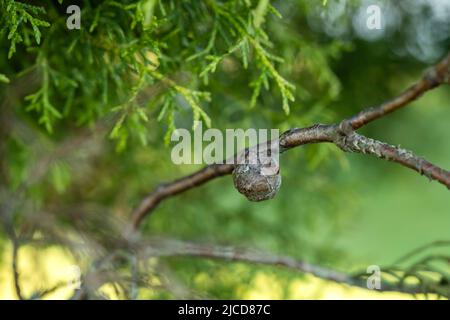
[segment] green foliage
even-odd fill
[[[352,25],[351,12],[339,11],[341,2],[329,1],[261,0],[171,0],[77,1],[81,8],[81,30],[68,30],[66,25],[68,1],[27,1],[1,0],[0,64],[0,219],[10,222],[32,242],[42,246],[58,244],[77,258],[95,252],[109,252],[118,239],[117,221],[127,221],[132,210],[146,194],[162,182],[190,174],[200,166],[175,166],[170,159],[170,136],[176,128],[192,128],[194,119],[221,130],[229,128],[278,128],[282,130],[323,122],[332,123],[395,95],[416,79],[425,67],[410,59],[392,54],[393,43],[386,38],[370,43],[352,39],[351,34],[328,32],[330,26]],[[410,197],[424,188],[423,178],[393,165],[359,155],[347,156],[329,143],[300,147],[281,156],[282,188],[275,199],[260,203],[249,202],[235,191],[229,178],[219,179],[161,203],[153,216],[142,224],[142,235],[161,235],[189,240],[260,248],[342,270],[362,269],[372,263],[388,264],[401,254],[422,243],[445,237],[448,232],[448,195],[441,186],[431,183],[419,197]],[[415,150],[441,164],[449,160],[444,147],[448,140],[448,94],[443,87],[440,93],[366,128],[371,136]],[[286,289],[297,274],[249,265],[174,258],[158,260],[147,274],[154,275],[168,266],[185,285],[212,297],[225,298],[243,298],[242,289],[251,288],[256,273],[272,274]],[[7,241],[7,235],[0,228],[0,249]],[[165,298],[173,298],[171,292],[153,290]],[[395,52],[407,52],[411,46],[405,46]],[[331,21],[334,13],[341,13],[341,18]],[[399,38],[411,37],[406,30]],[[87,244],[80,252],[78,243]],[[130,276],[123,267],[124,278]]]
[[[81,12],[82,26],[80,30],[67,30],[65,26],[65,16],[60,13],[64,7],[54,4],[45,8],[9,0],[1,2],[4,9],[1,18],[6,23],[7,37],[11,42],[8,56],[20,64],[23,72],[36,72],[41,78],[39,89],[26,97],[26,109],[36,115],[39,123],[50,133],[54,131],[55,126],[63,128],[65,123],[88,124],[106,116],[115,120],[109,137],[117,140],[117,150],[124,150],[130,138],[145,145],[148,141],[150,118],[156,114],[160,114],[159,120],[167,125],[166,142],[177,125],[185,126],[185,122],[177,124],[178,115],[185,112],[186,107],[190,108],[193,122],[202,119],[208,127],[212,123],[210,112],[215,113],[221,106],[215,97],[220,79],[236,74],[248,75],[250,79],[246,85],[249,89],[245,96],[247,108],[262,107],[261,93],[274,94],[273,86],[278,92],[284,112],[289,115],[291,101],[295,100],[296,93],[302,97],[306,95],[306,88],[297,88],[281,74],[279,67],[289,63],[285,58],[271,53],[276,45],[271,39],[270,23],[282,21],[282,16],[269,1],[186,1],[130,0],[121,2],[106,0],[96,4],[85,2]],[[334,87],[331,94],[335,96],[339,86],[337,81],[330,72],[325,72],[318,82],[330,81]],[[20,43],[31,52],[37,52],[34,60],[24,59],[25,52],[21,51],[12,56]],[[323,58],[310,66],[313,72],[321,72],[329,67]],[[43,41],[39,49],[28,39],[32,33],[38,46]],[[40,29],[51,25],[45,32],[42,36]],[[149,91],[152,98],[147,97]]]
[[[24,42],[26,46],[30,46],[31,44],[30,36],[33,36],[37,44],[40,44],[41,40],[41,33],[40,28],[51,26],[48,22],[38,17],[45,14],[45,10],[44,7],[27,4],[12,0],[1,0],[1,9],[3,13],[1,16],[0,21],[3,27],[1,37],[6,36],[10,43],[10,47],[8,53],[8,58],[11,58],[16,51],[16,45]]]
[[[0,74],[0,82],[7,83],[11,82],[10,81],[9,78],[5,75],[4,74]]]

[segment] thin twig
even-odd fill
[[[405,106],[415,100],[427,91],[449,81],[450,75],[449,69],[450,65],[450,53],[447,56],[427,72],[425,74],[419,81],[407,89],[397,97],[384,103],[377,107],[373,108],[369,108],[362,111],[349,119],[352,125],[355,130],[370,122],[380,118],[400,108]]]
[[[230,164],[215,164],[206,167],[190,175],[177,180],[171,183],[161,185],[153,192],[143,199],[143,200],[134,212],[131,218],[132,229],[137,228],[146,214],[155,208],[162,200],[203,184],[213,179],[221,176],[230,174],[234,170],[234,165]]]
[[[335,139],[334,143],[344,151],[349,152],[354,152],[373,155],[380,159],[382,159],[398,163],[419,173],[426,176],[431,180],[435,180],[446,186],[450,189],[450,172],[439,167],[416,155],[411,151],[369,138],[354,132],[350,123],[346,123],[349,125],[347,129],[343,129],[342,134]],[[340,126],[345,125],[345,122]],[[351,130],[346,132],[345,130]]]
[[[51,287],[46,289],[39,290],[35,292],[30,296],[30,300],[37,300],[42,299],[46,296],[55,292],[63,288],[67,287],[67,282],[63,281],[64,282],[59,282]]]
[[[353,131],[408,104],[426,92],[440,85],[449,81],[450,73],[450,54],[428,71],[422,79],[395,98],[386,102],[375,108],[367,108],[356,115],[344,120],[340,123],[327,125],[317,124],[307,128],[299,128],[291,129],[283,133],[279,139],[280,149],[283,152],[294,147],[312,143],[330,142],[335,144],[344,151],[361,153],[374,155],[381,159],[396,162],[427,176],[429,179],[436,180],[450,188],[450,172],[439,167],[415,155],[410,151],[389,145],[385,143],[367,138]],[[234,165],[230,164],[215,164],[206,167],[188,176],[166,184],[161,185],[153,192],[146,196],[132,213],[130,226],[126,229],[126,234],[138,228],[144,217],[151,213],[162,200],[173,196],[203,184],[213,179],[233,173]]]
[[[20,275],[18,269],[18,253],[20,246],[20,242],[15,233],[12,237],[12,266],[13,274],[14,288],[17,296],[19,300],[23,300],[24,298],[23,297],[21,288],[20,283]]]
[[[450,241],[448,240],[437,240],[439,241],[434,241],[430,243],[426,244],[407,253],[398,259],[394,264],[398,265],[423,252],[427,250],[432,248],[443,247],[450,247]]]
[[[166,239],[158,239],[148,242],[144,242],[139,244],[145,253],[144,255],[150,257],[168,257],[173,256],[200,257],[210,259],[216,259],[237,262],[253,263],[258,265],[279,266],[296,271],[310,274],[321,279],[335,282],[365,289],[368,289],[367,283],[367,279],[361,277],[363,273],[356,275],[351,275],[331,269],[326,268],[303,261],[295,259],[291,257],[278,255],[253,249],[227,246],[221,246]],[[402,286],[397,285],[393,282],[381,279],[381,288],[376,290],[382,292],[399,292],[411,294],[430,293],[434,293],[421,286],[403,284]]]

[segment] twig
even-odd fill
[[[138,282],[139,284],[140,275],[139,264],[139,260],[137,256],[131,256],[130,259],[131,270],[130,289],[130,296],[131,300],[137,300],[139,291]]]
[[[449,81],[450,75],[450,53],[447,56],[427,72],[425,74],[422,79],[410,87],[397,97],[391,100],[386,102],[375,108],[369,108],[362,111],[349,119],[352,125],[355,130],[374,120],[382,117],[406,105],[415,100],[427,91]]]
[[[270,253],[248,248],[240,248],[225,246],[208,245],[168,239],[159,239],[148,242],[144,242],[139,244],[144,251],[144,255],[151,257],[189,256],[194,257],[201,257],[209,259],[215,259],[239,262],[251,263],[270,266],[281,266],[292,270],[310,274],[321,279],[335,282],[365,289],[368,289],[367,283],[367,279],[361,278],[362,273],[359,275],[351,275],[331,269],[326,268],[286,256],[275,255]],[[381,284],[380,292],[399,292],[411,294],[430,293],[434,293],[421,286],[403,284],[400,286],[392,282],[382,279]]]
[[[234,165],[230,164],[215,164],[206,167],[190,175],[177,180],[171,183],[161,185],[153,192],[143,199],[143,200],[134,212],[131,218],[132,229],[137,228],[146,214],[155,208],[162,200],[203,184],[215,178],[229,174],[234,170]]]
[[[341,137],[339,137],[333,142],[344,151],[349,152],[354,152],[373,155],[381,159],[398,163],[415,171],[427,177],[431,180],[435,180],[446,186],[450,189],[450,171],[445,170],[435,165],[416,155],[411,151],[369,138],[356,133],[349,127],[350,131],[344,132]]]
[[[46,289],[39,290],[35,292],[30,296],[30,300],[37,300],[42,299],[46,296],[55,292],[67,286],[67,282],[62,281],[64,282],[59,282],[51,287]]]
[[[426,244],[407,253],[396,261],[395,264],[399,264],[404,262],[417,255],[427,250],[432,248],[443,247],[450,247],[450,241],[448,240],[437,240],[439,241],[434,241],[430,243]]]
[[[19,279],[20,275],[18,269],[18,253],[20,245],[20,244],[19,240],[15,234],[12,237],[12,266],[13,274],[14,288],[17,296],[19,300],[23,300],[24,298],[23,297]]]

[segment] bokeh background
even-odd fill
[[[27,296],[60,283],[71,283],[77,275],[76,266],[84,273],[96,257],[111,251],[119,236],[118,230],[142,197],[160,183],[189,174],[202,166],[174,165],[170,160],[171,145],[163,139],[174,127],[191,129],[195,109],[182,92],[160,82],[159,74],[174,80],[185,89],[210,92],[210,101],[199,97],[198,104],[209,117],[213,128],[277,128],[281,130],[336,121],[391,98],[422,76],[423,72],[450,50],[450,2],[445,0],[377,1],[226,1],[126,1],[116,6],[110,1],[63,1],[32,1],[47,11],[35,13],[51,26],[41,28],[42,38],[37,45],[32,26],[18,27],[24,38],[11,53],[11,29],[2,25],[0,72],[6,79],[0,85],[0,215],[0,299],[15,299],[12,266],[12,237],[21,235],[23,242],[18,252],[18,267],[23,294]],[[142,234],[208,243],[254,247],[347,272],[364,270],[370,265],[388,266],[405,253],[430,242],[450,239],[450,199],[446,188],[401,166],[358,154],[344,154],[333,145],[319,144],[297,148],[281,155],[282,188],[273,200],[257,203],[249,202],[233,188],[231,177],[224,177],[163,202],[141,228]],[[280,268],[180,257],[148,260],[143,272],[148,278],[147,285],[138,288],[136,298],[311,299],[343,299],[414,298],[406,294],[383,293],[351,288]],[[444,168],[450,168],[450,87],[442,85],[405,108],[360,130],[364,135],[412,150]],[[250,43],[222,19],[216,22],[212,3],[242,19],[243,28],[271,54],[283,58],[271,60],[279,74],[295,85],[289,115],[282,110],[284,95]],[[65,29],[65,8],[73,2],[82,8],[81,30]],[[370,31],[365,25],[368,5],[380,6],[382,29]],[[131,298],[126,284],[117,287],[106,285],[100,287],[104,298]],[[69,299],[73,292],[71,285],[63,285],[45,297]],[[251,102],[257,80],[265,74],[270,88],[262,87],[252,107]],[[2,1],[2,21],[11,20],[7,5],[12,1]],[[128,264],[113,267],[118,274],[129,274]],[[439,253],[448,253],[448,248],[439,248]],[[214,29],[216,40],[209,46]],[[38,93],[36,99],[24,97]],[[231,50],[237,42],[239,50]]]

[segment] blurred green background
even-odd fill
[[[145,1],[125,1],[117,5],[112,1],[72,1],[82,8],[81,30],[66,30],[65,25],[67,1],[43,1],[34,4],[46,9],[34,13],[50,26],[40,26],[39,45],[32,24],[17,27],[23,39],[11,55],[11,12],[10,1],[2,1],[2,29],[0,59],[0,73],[10,80],[0,84],[1,107],[0,112],[0,208],[3,227],[0,231],[0,299],[16,298],[13,288],[11,264],[11,235],[20,235],[24,241],[19,253],[20,280],[26,295],[74,277],[69,265],[79,265],[84,273],[95,259],[113,249],[120,236],[119,228],[142,197],[160,183],[187,175],[202,166],[173,165],[170,158],[171,146],[163,140],[175,127],[191,129],[197,104],[209,117],[213,128],[272,128],[287,129],[337,121],[395,96],[422,76],[424,71],[450,50],[450,4],[446,1],[329,1],[313,3],[302,1]],[[163,202],[142,226],[142,234],[216,244],[254,247],[347,272],[364,270],[370,265],[389,265],[405,253],[433,241],[450,239],[450,201],[447,188],[399,165],[358,154],[343,154],[335,145],[317,144],[294,149],[281,155],[282,188],[273,200],[257,203],[249,202],[235,190],[230,177],[223,177]],[[413,298],[406,295],[352,289],[282,269],[193,258],[152,259],[142,272],[152,279],[138,290],[137,298],[311,298]],[[411,150],[443,168],[450,168],[450,89],[442,85],[401,110],[363,128],[362,134]],[[288,115],[282,110],[283,100],[289,98],[289,88],[280,88],[252,41],[260,42],[278,73],[295,85]],[[366,10],[371,3],[381,7],[382,30],[366,30],[364,24]],[[210,93],[210,100],[200,95],[193,106],[182,91],[161,82],[160,74],[187,89]],[[115,292],[111,286],[102,286],[102,295],[111,298],[131,298],[126,282]],[[65,286],[48,297],[68,298],[72,292]],[[129,264],[113,267],[118,274],[129,274]],[[231,23],[225,13],[235,15],[243,31]],[[255,90],[261,76],[271,86]],[[209,118],[199,115],[206,124]]]

